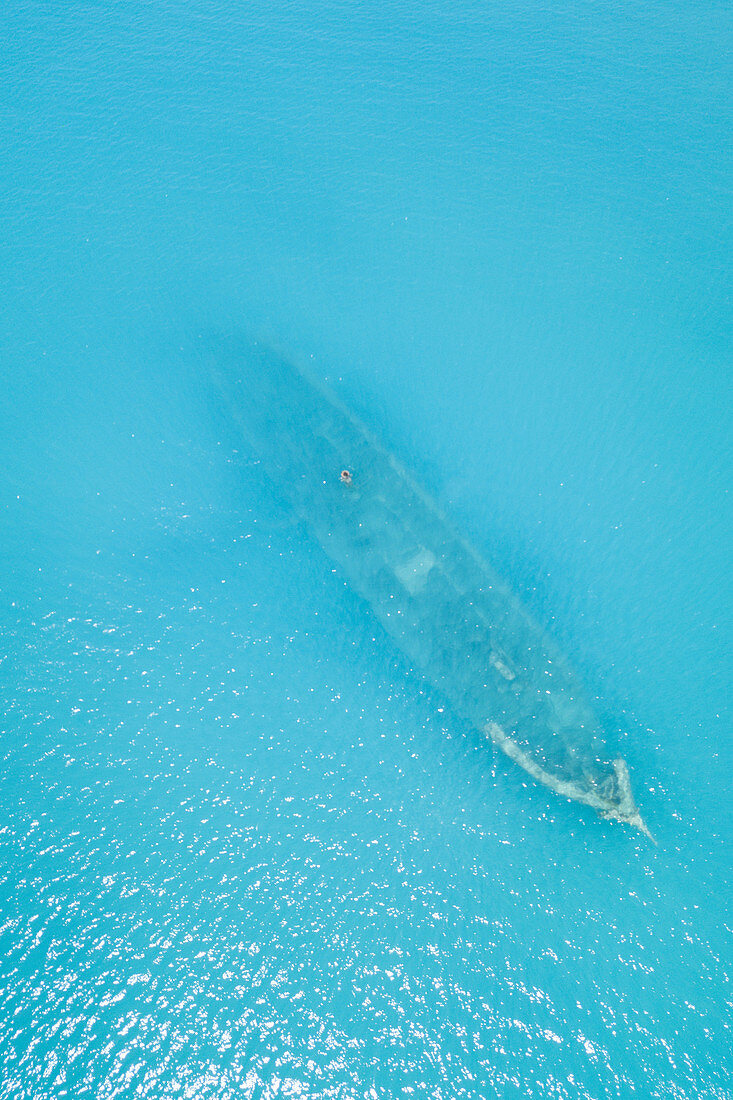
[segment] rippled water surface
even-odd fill
[[[246,4],[183,2],[43,5],[16,0],[0,13],[5,78],[0,114],[0,284],[0,701],[0,1100],[133,1097],[263,1098],[732,1097],[729,875],[731,828],[728,340],[726,74],[719,55],[730,16],[715,3],[635,6]],[[220,336],[266,340],[328,382],[414,474],[564,647],[618,738],[656,845],[541,789],[469,731],[405,661],[372,615],[281,501],[213,381],[211,363]]]

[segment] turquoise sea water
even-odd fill
[[[723,4],[413,4],[15,3],[0,13],[4,92],[0,98],[0,631],[1,744],[0,848],[0,1098],[253,1098],[732,1097],[731,1005],[730,476],[730,87],[725,60],[732,19]],[[478,743],[408,665],[318,547],[272,495],[255,454],[217,398],[208,366],[220,335],[267,340],[329,384],[418,478],[564,647],[623,743],[639,803],[659,846],[552,796]]]

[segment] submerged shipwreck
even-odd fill
[[[628,767],[622,758],[609,759],[601,727],[576,677],[553,643],[488,564],[453,528],[438,507],[333,394],[271,351],[256,345],[225,356],[227,367],[214,372],[230,409],[266,464],[268,475],[283,496],[418,671],[442,693],[453,709],[539,783],[563,797],[594,808],[602,818],[624,822],[650,835],[632,796]]]

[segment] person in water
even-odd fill
[[[340,480],[343,484],[348,485],[352,485],[352,476],[351,472],[347,469],[342,469],[340,476]]]

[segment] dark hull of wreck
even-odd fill
[[[263,460],[269,478],[417,670],[442,693],[455,710],[535,780],[559,795],[594,808],[602,817],[623,821],[648,833],[632,796],[627,767],[622,759],[609,759],[600,725],[577,678],[557,648],[486,561],[455,530],[436,505],[401,466],[335,397],[272,351],[259,347],[228,351],[215,373],[229,409]],[[350,481],[341,480],[341,470],[349,470]]]

